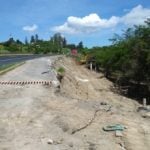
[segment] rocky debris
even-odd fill
[[[122,132],[117,130],[116,132],[115,130],[115,136],[118,137],[123,137],[123,136]]]
[[[47,140],[47,144],[52,145],[57,145],[62,144],[63,140],[64,139],[54,140],[50,138],[50,139]]]
[[[73,147],[73,143],[71,142],[68,143],[69,147]]]
[[[137,112],[139,112],[143,118],[150,118],[150,107],[148,106],[141,106],[143,107],[138,107]]]
[[[107,102],[101,102],[100,105],[107,105]]]
[[[52,85],[56,88],[60,87],[60,83],[61,82],[54,80],[52,81]]]
[[[150,112],[148,112],[144,114],[141,116],[144,118],[149,118],[150,120]]]
[[[140,106],[139,108],[138,106],[137,112],[150,112],[150,107],[148,106]]]
[[[53,144],[55,142],[51,139],[48,139],[47,143],[49,144]]]

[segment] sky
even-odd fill
[[[38,34],[39,38],[47,40],[56,33],[58,32],[65,36],[68,42],[78,44],[81,40],[85,46],[89,47],[98,46],[102,46],[111,44],[108,39],[111,39],[115,33],[121,34],[123,30],[134,25],[144,24],[144,20],[146,20],[146,18],[150,18],[150,0],[144,0],[110,0],[0,0],[0,42],[8,40],[11,36],[15,39],[19,39],[24,42],[26,36],[29,40],[32,35]]]

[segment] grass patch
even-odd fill
[[[24,64],[26,62],[22,62],[20,63],[16,63],[4,65],[0,66],[0,75],[1,75],[8,72],[9,71],[10,71]]]
[[[65,73],[65,69],[63,67],[59,67],[57,70],[57,79],[61,82],[63,78]]]
[[[65,73],[65,69],[63,67],[59,67],[57,70],[58,73],[63,74]]]

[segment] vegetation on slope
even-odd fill
[[[127,85],[131,87],[135,86],[134,92],[137,96],[138,97],[140,92],[141,96],[141,98],[144,97],[149,97],[150,95],[150,20],[149,18],[146,22],[145,20],[145,25],[134,26],[133,28],[130,28],[123,32],[122,36],[116,35],[115,35],[113,39],[110,40],[114,43],[110,46],[104,47],[98,47],[92,48],[91,53],[90,51],[90,56],[95,59],[98,68],[102,67],[107,78],[112,78],[114,77],[117,82],[121,86],[127,86]]]

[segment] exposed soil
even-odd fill
[[[0,85],[0,149],[5,150],[63,150],[149,150],[150,144],[150,118],[143,118],[142,116],[145,111],[141,112],[137,112],[137,110],[140,105],[135,101],[119,95],[113,92],[113,84],[105,78],[104,78],[102,74],[90,71],[82,66],[77,65],[71,58],[61,57],[59,59],[51,57],[53,58],[42,58],[28,62],[24,65],[8,73],[0,78],[1,81],[3,79],[8,80],[13,79],[17,80],[16,73],[18,71],[18,79],[24,79],[32,80],[42,78],[48,80],[48,76],[52,76],[49,78],[57,83],[55,74],[52,70],[52,68],[45,64],[55,61],[54,68],[65,67],[65,74],[59,87],[54,86],[32,85],[24,85],[26,86],[15,85],[12,89],[12,85]],[[103,131],[103,127],[113,124],[121,124],[127,127],[123,132],[123,137],[116,137],[114,132],[109,132]],[[50,74],[42,74],[42,72],[46,72],[46,65],[50,70]],[[33,73],[29,72],[31,68]],[[36,65],[38,67],[32,67]],[[45,65],[45,69],[41,69],[44,67]]]

